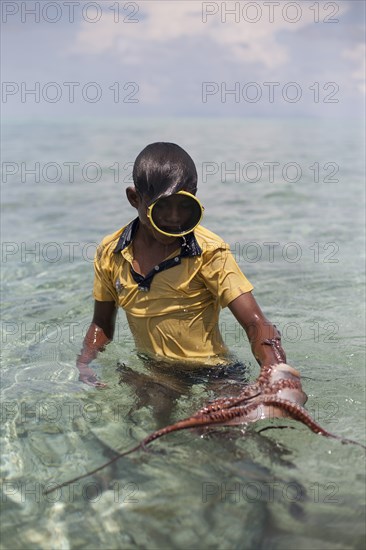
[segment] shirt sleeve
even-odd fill
[[[249,292],[254,288],[240,269],[233,256],[230,251],[229,246],[216,249],[203,264],[201,271],[201,275],[206,286],[213,295],[217,296],[221,307],[224,308],[231,302],[242,294]]]
[[[110,263],[108,260],[108,256],[102,244],[98,246],[94,260],[94,280],[93,295],[96,300],[101,301],[113,301],[118,304],[118,296],[113,284],[113,281],[111,276]]]

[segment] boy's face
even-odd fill
[[[164,231],[169,232],[175,232],[179,233],[181,227],[185,227],[191,215],[191,208],[190,199],[183,195],[174,194],[170,196],[160,198],[156,203],[153,209],[153,216],[155,224]],[[148,209],[151,203],[148,196],[141,196],[135,189],[131,187],[126,190],[127,197],[131,205],[137,209],[140,222],[145,229],[159,242],[163,244],[171,244],[179,237],[165,235],[158,231],[151,223],[148,216]],[[193,194],[192,190],[186,190]]]

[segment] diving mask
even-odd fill
[[[178,237],[183,236],[193,231],[200,222],[202,218],[204,208],[196,197],[187,191],[179,191],[172,195],[159,198],[147,208],[147,215],[153,227],[162,234],[169,236]]]

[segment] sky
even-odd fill
[[[114,117],[207,117],[267,116],[354,117],[364,116],[365,94],[365,1],[257,1],[205,2],[194,0],[97,1],[6,1],[1,2],[2,16],[2,92],[1,107],[4,118],[51,118],[81,116]]]

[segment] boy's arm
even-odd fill
[[[97,387],[103,387],[107,386],[103,382],[99,382],[93,370],[88,366],[91,361],[95,359],[99,351],[103,351],[104,347],[113,339],[117,310],[114,301],[108,302],[102,302],[95,300],[94,311],[92,322],[83,341],[83,346],[81,352],[77,357],[77,361],[76,365],[80,373],[79,380],[89,385]]]
[[[286,356],[281,344],[281,337],[279,331],[265,317],[251,292],[247,292],[232,301],[228,306],[231,311],[246,332],[254,356],[260,366],[277,364],[282,362],[286,362]],[[271,340],[275,343],[275,346],[269,345]]]

